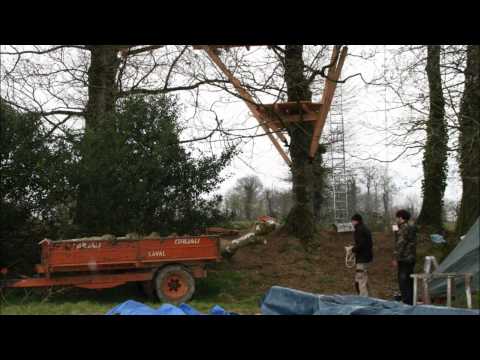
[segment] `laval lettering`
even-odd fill
[[[153,250],[155,251],[150,251],[147,253],[148,257],[166,257],[166,254],[164,250]]]

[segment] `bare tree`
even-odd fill
[[[201,70],[206,64],[187,46],[145,45],[69,45],[47,46],[24,46],[2,45],[0,49],[1,65],[2,96],[7,103],[21,110],[26,110],[40,114],[53,129],[59,128],[74,116],[84,119],[87,128],[96,126],[105,118],[105,114],[113,110],[117,101],[122,98],[133,95],[154,95],[170,93],[178,91],[191,91],[193,95],[201,85],[226,82],[221,79],[206,79]]]
[[[225,92],[238,97],[228,80],[213,66],[203,54],[188,46],[138,45],[62,45],[44,47],[28,47],[2,46],[0,53],[2,57],[2,94],[8,102],[20,109],[34,111],[42,115],[52,131],[67,130],[66,124],[75,119],[84,119],[87,130],[108,122],[108,114],[120,99],[133,95],[155,95],[187,90],[191,96],[196,116],[201,107],[199,88]],[[325,85],[326,71],[331,66],[328,46],[272,45],[259,56],[239,48],[220,55],[250,93],[258,105],[264,102],[301,101],[311,101]],[[315,214],[319,213],[322,203],[323,181],[322,146],[311,160],[307,148],[312,137],[313,125],[307,122],[298,122],[285,125],[290,141],[284,140],[292,159],[294,205],[289,216],[288,227],[291,233],[308,242],[313,236],[315,228]],[[232,139],[253,138],[266,135],[257,133],[260,126],[252,127],[248,133],[243,129],[225,129],[216,115],[213,129],[202,124],[205,135],[190,139],[210,141],[214,134]],[[337,81],[344,82],[352,76],[347,76]],[[202,110],[215,113],[214,108]]]
[[[277,217],[277,213],[275,203],[275,197],[274,190],[270,189],[265,189],[264,196],[265,194],[265,198],[267,213],[267,215],[271,216],[275,218]]]
[[[427,125],[427,140],[425,145],[423,165],[424,176],[423,185],[423,201],[421,210],[418,219],[418,223],[429,227],[438,232],[443,229],[442,216],[443,198],[446,185],[447,167],[447,146],[448,142],[446,124],[444,119],[445,109],[444,110],[445,103],[442,88],[442,82],[440,68],[440,46],[436,45],[429,45],[426,70],[428,78],[430,93],[430,102],[429,115]]]
[[[391,216],[392,201],[393,195],[396,193],[397,189],[392,177],[390,176],[384,171],[380,179],[381,187],[382,191],[383,209],[383,215],[385,231],[388,231],[390,226],[391,220],[392,214]]]
[[[467,52],[467,65],[465,71],[465,87],[462,99],[459,118],[460,132],[459,140],[460,144],[459,159],[461,176],[463,188],[460,209],[457,226],[457,231],[460,235],[466,233],[480,215],[480,167],[479,163],[480,151],[480,45],[469,45]]]
[[[242,195],[243,206],[245,219],[249,220],[253,220],[255,215],[255,205],[259,203],[258,200],[260,193],[263,188],[263,186],[260,180],[257,176],[246,176],[238,180],[236,187]]]

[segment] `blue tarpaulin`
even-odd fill
[[[163,304],[157,310],[151,307],[142,303],[133,300],[129,300],[117,306],[108,311],[106,315],[207,315],[200,312],[185,303],[178,306],[179,307],[169,304]],[[208,311],[208,315],[236,315],[235,313],[226,311],[221,307],[216,305]]]
[[[319,295],[282,287],[274,286],[268,292],[262,302],[261,311],[262,315],[480,315],[479,310],[474,310],[422,305],[412,306],[394,301],[388,301],[379,299],[349,295]]]
[[[436,244],[446,244],[447,242],[442,235],[436,234],[431,234],[430,237],[432,242]]]
[[[480,310],[476,309],[472,310],[456,308],[425,305],[410,306],[396,301],[390,301],[373,298],[350,295],[319,295],[282,287],[274,286],[268,291],[261,304],[261,315],[268,315],[480,315]],[[109,310],[106,315],[239,315],[233,312],[229,312],[217,305],[213,306],[207,314],[202,313],[187,304],[176,306],[169,304],[164,304],[156,309],[136,301],[129,300]]]

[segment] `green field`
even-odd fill
[[[38,289],[34,290],[10,289],[0,297],[0,315],[102,315],[115,306],[127,300],[135,300],[145,303],[150,306],[157,308],[161,305],[161,301],[154,301],[145,297],[133,282],[123,286],[111,289],[95,290],[69,288],[55,289],[50,292]],[[195,297],[189,304],[200,311],[207,312],[213,305],[220,305],[226,310],[244,314],[255,314],[260,312],[259,302],[262,294],[256,293],[254,289],[248,287],[249,282],[241,273],[232,271],[211,271],[207,278],[197,280]]]

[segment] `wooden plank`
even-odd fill
[[[470,309],[472,309],[472,303],[471,284],[471,276],[469,275],[465,275],[465,287],[467,303],[467,307]]]
[[[259,110],[262,116],[266,121],[274,123],[278,128],[285,128],[288,122],[313,121],[317,121],[317,115],[323,104],[314,104],[307,102],[303,102],[300,104],[292,103],[286,107],[286,103],[281,103],[262,105]]]
[[[418,277],[414,276],[413,277],[414,282],[413,297],[413,305],[415,306],[417,303],[417,297],[418,297],[417,293],[418,289],[417,290],[418,284]]]
[[[274,104],[266,105],[264,104],[258,105],[258,110],[260,115],[262,119],[266,124],[268,126],[277,134],[281,141],[286,142],[286,138],[282,134],[283,129],[286,127],[282,118],[278,113],[278,103]],[[273,113],[278,114],[275,118]],[[272,114],[269,113],[271,110]]]
[[[261,115],[256,106],[254,100],[250,94],[243,88],[239,80],[235,77],[221,60],[214,50],[207,46],[202,46],[212,60],[220,69],[224,73],[235,88],[263,129],[273,144],[284,160],[290,167],[291,161],[268,127],[265,125]]]
[[[426,279],[423,279],[423,289],[424,293],[423,298],[424,296],[423,300],[424,304],[431,304],[430,296],[429,291],[428,283],[428,279],[424,278]]]
[[[451,307],[452,303],[452,277],[448,277],[447,280],[447,306],[450,307]]]
[[[452,278],[452,299],[455,300],[457,299],[456,285],[456,281],[455,279],[457,278],[453,277]]]
[[[277,123],[281,123],[281,121],[272,121],[269,117],[268,111],[266,111],[266,106],[263,104],[257,104],[258,116],[260,116],[261,120],[267,123],[267,127],[268,125],[277,135],[280,139],[281,141],[285,142],[288,140],[283,136],[282,132],[282,128],[285,126],[278,126]]]
[[[208,46],[203,45],[202,47],[207,53],[212,60],[220,69],[224,73],[240,95],[254,116],[260,124],[265,132],[266,132],[270,139],[285,160],[286,154],[277,142],[275,138],[271,134],[271,133],[264,123],[261,115],[257,108],[255,101],[251,95],[245,90],[240,82],[227,67],[222,61],[218,55]],[[282,140],[285,141],[284,135],[280,133],[280,129],[273,129],[279,133]],[[288,164],[289,160],[290,159],[286,160]]]
[[[320,137],[330,108],[335,91],[336,87],[336,82],[326,79],[325,87],[322,99],[323,105],[319,114],[317,122],[314,129],[312,138],[310,146],[310,151],[309,155],[311,159],[314,157],[318,149]],[[348,48],[344,47],[342,50],[337,64],[332,67],[335,69],[330,68],[326,76],[334,80],[338,80],[340,76],[343,65],[347,54]],[[334,48],[334,51],[332,53],[332,59],[334,59],[337,53],[337,48]]]
[[[469,276],[473,276],[473,274],[469,273],[434,273],[426,274],[422,273],[420,274],[416,274],[414,275],[422,279],[425,278],[439,278],[458,277],[462,277],[467,275]]]
[[[293,112],[298,113],[302,109],[307,112],[319,112],[322,107],[323,102],[314,103],[309,101],[300,101],[298,102],[287,102],[267,104],[262,104],[261,107],[262,109],[269,110],[277,112],[282,112],[286,114]]]
[[[301,103],[302,110],[306,113],[313,113],[313,111],[311,110],[307,104],[303,103],[302,105]]]
[[[265,125],[270,128],[270,130],[276,134],[276,135],[281,141],[286,142],[286,139],[283,134],[282,131],[283,126],[282,126],[280,121],[273,121],[269,119],[266,115],[260,112],[257,116],[260,116],[261,120],[260,120],[255,116],[257,120]]]
[[[324,126],[327,118],[328,113],[330,109],[336,87],[336,82],[326,79],[326,85],[324,90],[323,99],[323,105],[322,110],[319,115],[317,123],[315,126],[310,147],[310,157],[313,158],[318,148],[321,135]],[[331,72],[329,68],[329,71],[327,77],[334,80],[338,80],[340,76],[341,71],[347,52],[347,48],[343,47],[340,57],[337,64]]]
[[[282,122],[286,123],[307,122],[313,122],[317,121],[317,119],[316,115],[312,114],[306,114],[302,116],[298,115],[293,115],[283,116],[284,121]],[[279,127],[282,126],[284,125],[277,120],[273,118],[270,118],[270,121]]]

